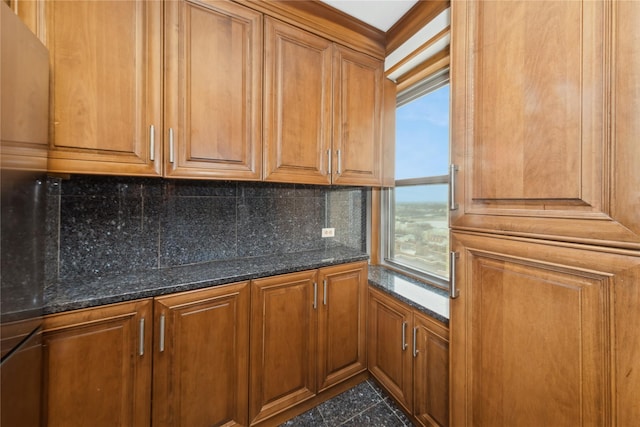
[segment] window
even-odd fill
[[[383,198],[383,237],[385,259],[386,263],[426,278],[444,287],[448,287],[449,263],[448,197],[449,191],[449,89],[448,70],[424,81],[416,86],[398,94],[396,116],[396,172],[395,188],[387,190]]]

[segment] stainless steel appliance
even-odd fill
[[[48,111],[48,53],[44,46],[15,15],[4,2],[0,2],[0,143],[0,185],[1,189],[0,210],[0,353],[0,424],[4,427],[18,426],[22,427],[39,426],[41,422],[41,404],[42,362],[41,329],[43,303],[46,197],[45,185]]]

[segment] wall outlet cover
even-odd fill
[[[322,228],[322,236],[323,238],[328,237],[334,237],[335,235],[335,228]]]

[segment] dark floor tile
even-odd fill
[[[390,411],[395,415],[407,426],[413,426],[413,423],[409,419],[404,412],[396,403],[392,398],[388,396],[384,398],[383,403],[388,406]]]
[[[405,423],[393,413],[387,405],[383,402],[379,402],[370,408],[341,424],[342,426],[365,427],[369,427],[373,426],[378,427],[404,427]]]
[[[325,423],[323,418],[318,409],[319,408],[314,408],[280,425],[282,426],[293,427],[329,427],[329,425]]]
[[[366,381],[353,388],[319,405],[318,408],[323,418],[328,425],[332,426],[336,426],[362,412],[374,405],[381,402],[381,398]]]

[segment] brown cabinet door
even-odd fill
[[[261,180],[262,137],[261,130],[262,80],[262,14],[229,1],[212,1],[193,2],[183,0],[165,2],[165,47],[166,63],[165,86],[165,175],[169,177],[193,177],[250,180]]]
[[[365,334],[367,274],[367,266],[366,262],[355,263],[319,269],[318,285],[318,389],[321,391],[366,369],[366,357]]]
[[[154,343],[153,388],[153,424],[159,426],[247,425],[248,406],[249,294],[248,281],[234,284],[156,298],[154,311],[156,338]]]
[[[49,426],[138,426],[149,425],[151,412],[151,368],[152,304],[150,299],[49,316],[45,318],[43,338],[44,348],[44,384],[45,424]]]
[[[412,353],[410,342],[411,338],[412,324],[411,320],[412,316],[410,309],[393,298],[375,289],[369,288],[369,305],[367,339],[368,353],[368,368],[371,373],[383,386],[392,395],[411,413],[412,409],[413,384]]]
[[[636,165],[639,152],[637,141],[637,117],[628,114],[639,106],[638,81],[637,38],[637,7],[628,2],[583,1],[513,2],[487,1],[483,2],[453,2],[452,7],[452,33],[456,35],[452,45],[452,82],[452,162],[458,165],[456,192],[459,209],[451,213],[451,226],[460,229],[481,229],[528,236],[627,247],[640,248],[640,203],[636,191],[640,184],[640,169]],[[615,14],[628,31],[613,31],[612,7],[620,11]],[[610,61],[611,51],[618,62]],[[615,124],[613,135],[611,131],[612,117]],[[615,84],[611,90],[612,74]]]
[[[441,324],[422,314],[414,312],[413,344],[414,354],[414,415],[425,426],[449,426],[449,334],[448,329]]]
[[[571,246],[531,240],[521,240],[454,233],[451,246],[459,255],[456,272],[459,296],[451,302],[452,425],[497,426],[534,425],[573,426],[577,425],[594,426],[631,423],[640,416],[637,399],[640,388],[640,353],[638,327],[638,284],[640,280],[640,253],[586,246]]]
[[[252,281],[251,298],[250,378],[249,416],[252,425],[314,396],[316,392],[316,308],[319,302],[317,290],[317,271],[308,271],[277,276]]]
[[[161,37],[162,1],[52,1],[43,3],[46,23],[43,39],[49,49],[51,69],[51,105],[50,112],[51,128],[49,170],[55,172],[136,175],[161,175],[161,152],[162,41]]]
[[[335,45],[333,71],[334,75],[333,92],[333,142],[334,156],[332,168],[333,183],[353,185],[382,185],[382,170],[381,113],[383,93],[383,62],[342,46]]]
[[[328,168],[331,145],[332,113],[332,42],[292,26],[271,18],[265,18],[265,84],[264,117],[265,156],[264,160],[265,180],[315,184],[331,184],[331,177]]]

